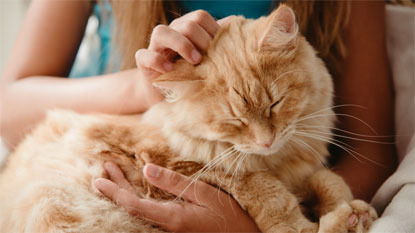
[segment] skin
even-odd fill
[[[200,51],[204,50],[220,26],[210,15],[202,11],[192,12],[175,20],[168,26],[158,26],[153,31],[149,47],[136,52],[137,68],[112,74],[82,79],[66,79],[71,67],[81,40],[92,7],[90,1],[56,1],[36,0],[32,2],[5,70],[0,81],[1,104],[0,113],[1,117],[0,122],[1,135],[11,149],[44,117],[46,110],[54,108],[67,108],[79,112],[98,112],[114,114],[125,114],[142,112],[163,98],[151,85],[151,80],[160,74],[171,70],[171,61],[177,54],[192,64],[200,63]],[[336,79],[337,103],[358,104],[368,109],[344,108],[341,113],[349,114],[360,118],[375,129],[379,135],[393,135],[393,90],[388,68],[385,48],[384,15],[384,2],[352,2],[352,13],[346,33],[346,43],[350,54],[343,62],[343,77]],[[104,179],[97,180],[95,184],[101,192],[136,216],[143,217],[171,231],[243,231],[254,232],[258,230],[255,224],[233,199],[228,198],[226,194],[220,193],[221,197],[229,199],[228,203],[218,201],[216,189],[200,182],[196,184],[196,193],[185,193],[185,200],[189,201],[182,205],[166,204],[162,205],[141,199],[133,192],[119,169],[114,165],[106,164],[105,168],[112,181]],[[361,163],[349,155],[338,153],[339,159],[334,168],[352,188],[354,195],[358,198],[369,200],[380,185],[396,168],[395,146],[343,140],[368,158],[384,166],[380,166],[371,162]],[[150,171],[153,165],[147,165],[144,171],[147,179],[153,184],[174,194],[180,193],[188,178],[162,168],[159,177],[150,176]],[[361,124],[348,118],[341,118],[339,128],[354,132],[369,135],[375,134]],[[200,202],[196,202],[193,195],[197,195]],[[155,211],[166,214],[150,214]]]
[[[182,195],[182,192],[192,180],[188,177],[156,165],[152,164],[148,164],[144,167],[143,172],[147,180],[154,185],[171,193],[177,195],[181,195],[186,202],[182,204],[174,203],[160,203],[138,198],[130,184],[125,178],[119,167],[113,163],[108,162],[103,165],[111,180],[100,178],[95,181],[95,185],[101,192],[112,200],[116,201],[119,205],[124,206],[131,215],[150,220],[152,222],[156,223],[165,229],[172,232],[259,232],[257,226],[230,196],[203,182],[199,182],[193,183]]]
[[[363,156],[358,156],[359,160],[344,151],[340,151],[336,155],[339,159],[333,169],[344,178],[351,188],[355,197],[369,202],[379,187],[395,170],[397,166],[396,149],[394,143],[394,100],[393,85],[388,63],[386,50],[385,21],[385,2],[381,1],[370,2],[352,1],[351,8],[350,22],[345,32],[345,40],[349,55],[342,62],[342,76],[335,79],[336,104],[353,104],[361,107],[338,108],[338,113],[355,116],[372,127],[372,130],[360,122],[349,117],[339,116],[338,128],[373,137],[364,139],[374,140],[380,143],[369,143],[361,141],[346,139],[340,139],[354,149]],[[376,137],[380,135],[390,137]]]

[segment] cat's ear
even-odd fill
[[[298,26],[296,22],[295,15],[292,9],[285,5],[281,4],[267,19],[265,23],[265,30],[261,31],[259,43],[259,48],[262,50],[274,50],[280,46],[290,44],[295,46],[295,40],[297,36],[298,32]]]
[[[183,97],[189,94],[191,94],[197,91],[201,88],[203,87],[204,81],[202,80],[190,80],[178,81],[174,81],[168,80],[170,81],[157,81],[153,82],[153,86],[154,86],[160,89],[165,97],[166,102],[175,102],[177,101]]]

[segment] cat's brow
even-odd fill
[[[248,101],[245,96],[244,96],[234,87],[232,87],[232,88],[236,94],[237,94],[243,99],[246,104],[248,104]]]

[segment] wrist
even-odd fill
[[[130,114],[139,113],[144,111],[148,108],[145,99],[144,91],[140,80],[139,73],[138,69],[129,69],[131,70],[121,71],[121,74],[114,78],[115,83],[113,84],[116,88],[117,92],[114,97],[115,98],[114,109],[116,113],[123,114]]]

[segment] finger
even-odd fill
[[[185,36],[195,45],[199,48],[203,50],[206,50],[212,38],[206,30],[204,29],[198,24],[192,21],[183,21],[180,23],[175,23],[177,24],[171,26],[171,29],[172,28]]]
[[[192,179],[179,173],[170,170],[153,164],[146,164],[143,170],[145,176],[148,181],[159,188],[181,197],[188,201],[198,204],[198,205],[209,206],[213,203],[216,203],[216,198],[225,198],[229,196],[216,188],[210,185],[200,181],[192,182]]]
[[[213,38],[220,27],[219,26],[215,19],[207,12],[203,10],[197,10],[192,12],[188,13],[181,17],[173,21],[171,24],[172,25],[177,22],[184,21],[192,21],[200,25],[205,31],[209,33],[209,35]]]
[[[174,68],[171,62],[167,60],[167,58],[162,55],[161,54],[151,50],[145,49],[141,49],[136,52],[135,56],[137,67],[145,67],[143,68],[154,70],[160,73],[165,73],[170,71]]]
[[[190,40],[183,35],[171,28],[165,25],[159,25],[154,28],[151,38],[149,49],[158,52],[160,52],[166,49],[170,49],[177,52],[181,56],[186,60],[192,64],[196,64],[200,62],[202,58],[201,54],[199,53]]]
[[[184,203],[181,205],[172,202],[164,203],[159,203],[149,200],[144,199],[140,199],[135,193],[122,189],[116,184],[107,179],[99,178],[94,181],[95,185],[100,192],[111,200],[118,205],[124,208],[130,215],[138,217],[154,223],[164,228],[168,229],[175,225],[179,225],[181,214],[177,218],[177,213],[181,213],[185,212],[185,208],[189,208],[190,203]]]
[[[237,17],[234,15],[230,15],[232,16],[228,16],[217,21],[217,22],[221,27],[228,24]]]
[[[120,187],[127,190],[133,191],[134,189],[125,177],[119,166],[112,162],[105,162],[104,164],[104,168],[106,172],[109,176],[110,180],[114,182]]]

